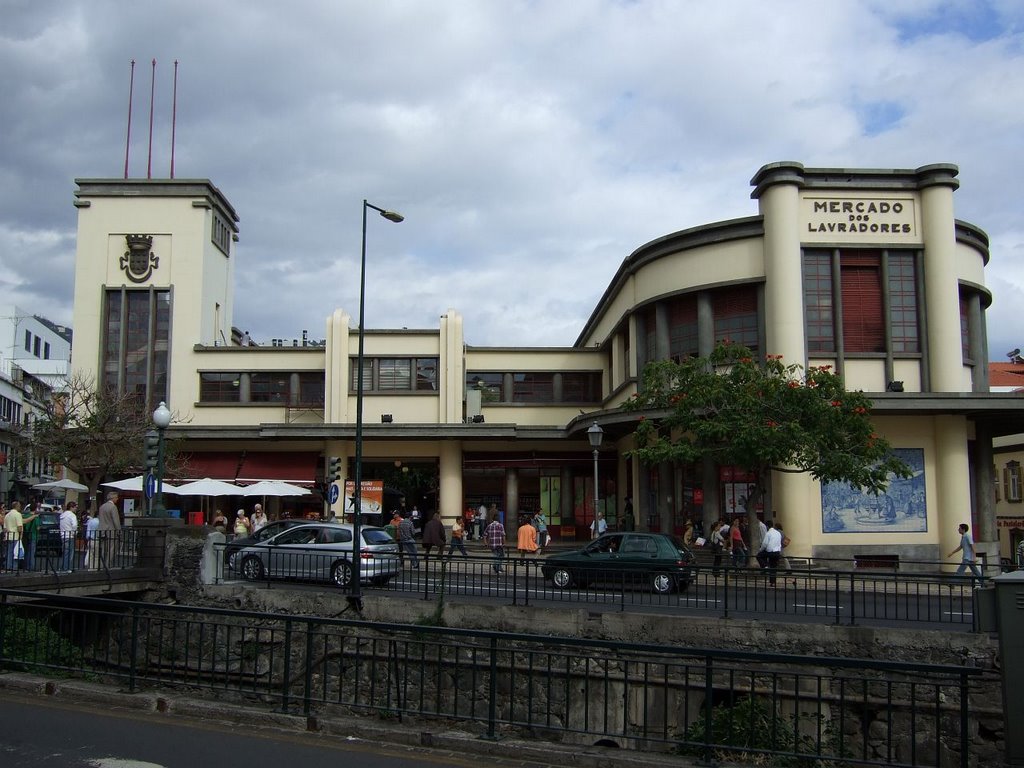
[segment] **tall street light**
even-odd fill
[[[593,450],[594,492],[593,490],[594,504],[594,515],[593,530],[595,537],[599,532],[597,522],[599,496],[598,473],[598,465],[599,449],[602,443],[604,431],[595,421],[587,431],[587,435]]]
[[[172,414],[165,402],[161,401],[153,413],[152,418],[158,434],[157,447],[156,481],[154,499],[151,512],[151,517],[166,517],[167,515],[164,505],[162,486],[165,469],[165,431],[171,422]]]
[[[357,368],[355,453],[354,483],[353,496],[353,549],[352,582],[349,601],[356,610],[361,610],[361,493],[363,437],[364,352],[365,312],[366,233],[367,229],[367,213],[369,209],[375,210],[384,218],[395,223],[400,223],[405,219],[401,214],[375,206],[364,199],[362,213],[362,236],[359,301],[359,318]]]

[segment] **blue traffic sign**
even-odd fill
[[[340,493],[338,484],[332,484],[332,485],[329,491],[328,498],[329,503],[333,505],[333,504],[337,503]]]
[[[145,495],[147,499],[151,499],[156,495],[157,485],[157,479],[156,474],[150,473],[146,476],[145,485]]]

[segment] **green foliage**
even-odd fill
[[[822,724],[820,715],[780,715],[765,701],[748,696],[730,705],[725,703],[712,709],[710,735],[703,718],[693,723],[685,733],[683,742],[676,750],[679,754],[702,755],[706,749],[702,745],[706,743],[710,745],[717,759],[795,768],[817,767],[836,763],[824,762],[830,757],[839,757],[835,754],[836,740],[828,727]],[[812,735],[820,732],[822,740],[820,747]],[[797,757],[797,753],[816,757]]]
[[[892,454],[890,443],[875,433],[870,418],[872,403],[861,391],[849,392],[829,366],[809,368],[806,373],[800,365],[783,363],[780,356],[769,355],[763,360],[755,359],[752,352],[741,345],[722,344],[707,358],[691,358],[683,362],[661,361],[648,364],[643,371],[642,390],[624,408],[640,414],[635,433],[637,448],[631,453],[647,464],[667,462],[691,463],[708,456],[718,464],[743,467],[763,478],[769,469],[807,472],[822,482],[841,481],[877,494],[884,490],[892,476],[910,477],[910,468]]]
[[[6,667],[55,676],[63,676],[82,667],[82,654],[80,649],[50,626],[48,617],[37,618],[27,617],[8,612],[4,617],[2,641],[2,652]]]

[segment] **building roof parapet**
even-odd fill
[[[218,208],[230,222],[234,233],[238,231],[237,223],[239,219],[236,211],[221,191],[209,179],[120,179],[98,178],[79,178],[74,180],[79,188],[75,193],[75,206],[87,208],[88,198],[111,197],[163,197],[203,198]]]
[[[801,188],[876,190],[919,190],[934,186],[948,186],[954,189],[959,188],[958,165],[947,163],[939,163],[922,166],[915,169],[857,169],[835,168],[807,168],[795,161],[783,161],[765,165],[755,174],[750,183],[754,188],[751,197],[758,200],[768,188],[780,184],[793,184]]]

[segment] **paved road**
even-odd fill
[[[0,720],[4,725],[0,743],[0,767],[9,768],[217,768],[277,766],[301,766],[305,768],[337,768],[338,764],[368,768],[471,768],[485,761],[494,766],[542,766],[538,763],[506,761],[483,755],[457,755],[423,748],[391,747],[337,737],[263,729],[259,727],[231,729],[213,722],[200,722],[178,717],[90,706],[5,692],[0,702]]]

